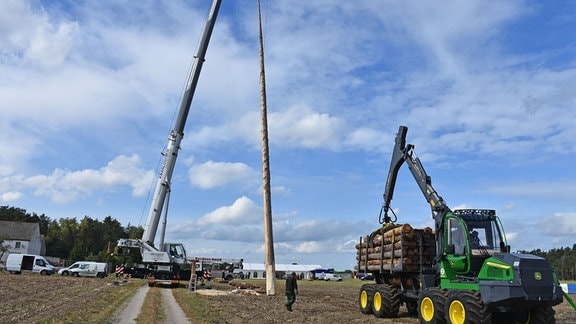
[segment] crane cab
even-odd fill
[[[186,251],[183,244],[181,243],[164,243],[162,246],[162,251],[168,253],[170,260],[171,263],[183,264],[187,262],[187,258]]]

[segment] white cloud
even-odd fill
[[[66,58],[75,41],[78,30],[78,24],[75,22],[51,22],[49,17],[43,10],[33,9],[30,3],[24,1],[4,0],[0,5],[0,17],[2,33],[0,33],[0,43],[4,51],[0,53],[0,57],[4,57],[11,61],[16,61],[23,59],[34,64],[44,67],[53,67],[62,63]],[[21,57],[17,53],[22,53]]]
[[[516,232],[506,232],[506,239],[509,244],[511,244],[511,242],[514,242],[518,237],[518,233]]]
[[[194,165],[188,169],[191,183],[203,189],[209,189],[226,185],[231,183],[236,182],[246,185],[253,185],[258,179],[258,173],[254,170],[244,163],[239,163],[219,162],[209,161],[199,165]]]
[[[307,241],[309,242],[303,242],[294,248],[294,252],[301,253],[310,253],[325,252],[329,252],[325,250],[331,250],[331,248],[327,248],[326,244],[323,242],[311,241]]]
[[[48,197],[53,201],[59,203],[67,203],[75,200],[81,196],[85,195],[89,195],[96,190],[114,191],[117,186],[126,185],[132,187],[132,196],[141,196],[148,192],[154,176],[151,171],[146,171],[140,168],[140,160],[138,156],[133,155],[131,156],[118,156],[104,167],[97,170],[93,169],[87,169],[76,171],[57,169],[53,171],[51,175],[39,175],[28,177],[21,175],[6,177],[0,179],[0,188],[2,195],[6,194],[11,188],[15,188],[21,191],[32,190],[34,195]]]
[[[244,196],[239,198],[230,206],[223,206],[201,217],[197,222],[198,225],[203,226],[210,224],[219,224],[228,226],[235,225],[247,225],[262,221],[262,213],[261,208],[257,206],[252,200]]]
[[[290,106],[284,110],[268,113],[268,126],[270,145],[278,149],[300,148],[339,151],[342,147],[342,141],[347,130],[344,122],[338,118],[327,113],[321,113],[304,104]],[[260,126],[260,115],[256,113],[248,113],[238,120],[234,120],[227,124],[220,126],[206,126],[190,136],[195,145],[209,146],[219,142],[232,141],[230,142],[240,141],[254,148],[259,148],[261,139]],[[354,134],[349,141],[351,145],[359,144],[353,140],[359,136]],[[369,130],[363,130],[362,134],[368,134]]]
[[[356,245],[360,242],[357,240],[349,240],[345,242],[337,247],[337,251],[340,252],[350,252],[355,253],[357,252]]]
[[[22,195],[22,193],[20,192],[14,191],[10,191],[8,192],[4,192],[0,194],[0,201],[4,203],[11,203],[18,200]]]
[[[383,147],[387,148],[386,144],[389,144],[385,141],[389,138],[380,131],[364,127],[361,127],[357,129],[350,132],[344,142],[345,146],[351,148],[359,148],[368,151],[374,151],[382,148]]]
[[[568,236],[572,238],[576,237],[576,211],[571,213],[556,213],[553,215],[545,217],[539,222],[538,221],[538,226],[542,229],[544,233],[553,236]]]
[[[313,110],[306,105],[297,105],[291,107],[284,111],[269,114],[269,131],[275,143],[283,146],[300,147],[311,149],[316,149],[339,150],[340,146],[340,139],[344,124],[341,120],[327,113],[321,113]]]

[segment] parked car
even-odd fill
[[[27,272],[38,273],[42,275],[49,275],[54,274],[55,270],[54,266],[49,263],[44,257],[39,255],[21,254],[9,254],[6,263],[6,268],[10,273],[19,274],[23,272]]]
[[[66,268],[62,268],[57,272],[61,275],[80,276],[87,276],[94,277],[103,278],[107,275],[108,271],[108,267],[106,263],[102,263],[86,261],[78,261]]]
[[[358,274],[357,277],[358,278],[361,280],[365,281],[366,280],[374,280],[374,276],[371,274],[364,273],[362,274]]]
[[[326,275],[325,273],[324,280],[327,281],[342,281],[342,278],[340,276],[328,273]]]

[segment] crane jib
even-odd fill
[[[171,179],[180,145],[182,139],[186,121],[197,84],[209,42],[215,23],[221,0],[214,0],[211,7],[194,59],[193,65],[189,73],[185,91],[183,95],[178,115],[174,128],[170,134],[166,151],[164,155],[165,159],[157,181],[156,187],[146,224],[142,240],[147,243],[153,246],[156,233],[163,209],[166,202],[167,193],[170,189]]]

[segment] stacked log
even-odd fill
[[[423,229],[415,229],[407,223],[402,225],[388,225],[379,229],[371,234],[361,238],[361,242],[356,245],[357,253],[357,260],[358,264],[356,268],[360,272],[380,272],[384,271],[397,272],[415,272],[422,268],[431,266],[435,255],[435,242],[434,233],[432,229],[428,227]]]

